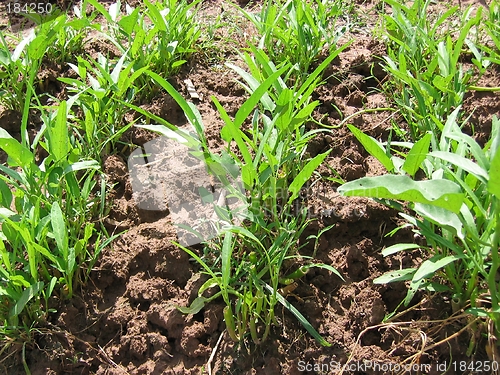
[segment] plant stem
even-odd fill
[[[468,90],[476,91],[481,92],[498,92],[500,91],[500,87],[491,87],[473,86],[467,86]]]
[[[399,110],[398,109],[387,107],[383,107],[385,108],[370,108],[359,111],[354,113],[343,120],[337,125],[332,126],[328,125],[322,124],[323,127],[333,129],[339,128],[346,124],[347,122],[353,118],[366,113],[378,112],[387,111],[395,112]]]

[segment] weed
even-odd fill
[[[343,13],[343,1],[317,0],[310,2],[294,0],[281,1],[269,0],[262,5],[260,13],[254,13],[241,9],[242,13],[253,23],[259,32],[260,38],[257,44],[259,49],[265,49],[271,61],[278,63],[290,62],[296,70],[294,74],[301,82],[305,81],[310,68],[326,50],[326,54],[335,50],[338,40],[351,26],[347,24],[336,28],[336,23]]]
[[[168,82],[152,71],[146,73],[164,88],[180,105],[197,134],[196,139],[159,118],[151,116],[154,120],[158,120],[164,125],[142,125],[142,127],[172,138],[172,130],[192,147],[192,153],[197,156],[207,165],[207,169],[227,188],[232,197],[238,198],[248,210],[244,217],[246,226],[233,222],[230,212],[218,211],[225,224],[220,228],[221,238],[206,243],[206,255],[201,257],[190,249],[177,244],[198,262],[210,278],[199,290],[198,295],[189,308],[181,308],[185,313],[197,313],[206,303],[221,296],[226,304],[224,315],[227,329],[233,340],[242,341],[249,335],[257,345],[268,338],[271,325],[275,323],[275,305],[280,302],[295,315],[303,325],[322,345],[329,345],[296,309],[277,292],[284,285],[288,285],[305,274],[310,267],[321,267],[340,275],[332,266],[313,263],[291,273],[284,270],[284,261],[301,262],[299,239],[308,223],[307,211],[297,204],[301,188],[309,179],[328,153],[320,154],[308,159],[305,155],[307,142],[317,131],[305,132],[305,123],[318,103],[310,101],[310,94],[319,82],[319,75],[335,56],[331,56],[316,69],[302,86],[287,88],[281,75],[291,70],[289,64],[276,68],[262,51],[255,49],[257,63],[247,55],[252,73],[262,68],[265,73],[254,76],[247,73],[242,75],[248,85],[250,96],[231,119],[216,98],[212,98],[225,124],[220,133],[227,146],[221,155],[214,154],[209,150],[200,116],[195,107],[183,99]],[[249,196],[244,196],[230,185],[231,175],[234,179],[235,170],[240,170],[243,185],[249,192]],[[218,286],[219,291],[209,298],[203,296],[205,290]],[[242,126],[252,113],[249,131],[243,131]],[[233,142],[237,147],[237,153],[229,147]],[[260,101],[263,110],[256,109]],[[236,67],[230,66],[238,72],[244,73]]]
[[[427,9],[430,1],[415,1],[410,8],[392,0],[386,2],[392,6],[393,14],[384,16],[384,26],[387,30],[387,36],[391,42],[389,46],[384,68],[394,79],[388,88],[410,127],[411,140],[415,141],[427,131],[439,132],[441,123],[446,120],[446,116],[462,103],[466,91],[473,82],[473,73],[471,69],[464,71],[459,62],[464,43],[478,51],[473,42],[467,38],[473,27],[477,27],[481,21],[481,8],[478,8],[476,15],[471,17],[471,7],[464,15],[456,42],[452,40],[451,31],[445,25],[458,8],[451,8],[431,24],[426,17]],[[477,55],[479,62],[478,66],[484,71],[481,56]],[[446,30],[443,34],[442,29]]]
[[[398,158],[390,158],[376,141],[353,128],[354,133],[368,151],[380,160],[388,170],[395,172],[399,169],[402,174],[363,178],[345,184],[338,189],[342,194],[376,198],[396,208],[403,209],[400,204],[386,201],[402,200],[409,203],[411,208],[418,216],[401,213],[415,231],[427,239],[427,247],[411,244],[400,244],[389,247],[382,252],[385,256],[398,252],[419,248],[426,250],[430,257],[418,267],[393,271],[376,279],[376,283],[384,283],[409,280],[410,284],[405,302],[407,306],[419,289],[433,291],[449,291],[452,295],[455,310],[464,308],[468,313],[491,320],[495,327],[495,335],[499,338],[500,328],[499,302],[500,294],[495,278],[500,265],[498,256],[499,242],[499,212],[498,198],[500,193],[498,189],[500,155],[497,151],[500,140],[500,122],[497,117],[493,117],[493,127],[490,140],[483,149],[469,136],[462,132],[456,122],[460,106],[448,118],[438,144],[433,141],[430,133],[412,146],[404,162],[395,162]],[[417,181],[404,174],[405,171],[413,177],[418,169],[423,170],[429,180]]]
[[[4,303],[0,315],[3,326],[1,335],[10,335],[19,330],[29,332],[33,325],[48,313],[48,300],[55,290],[64,298],[72,298],[77,280],[89,276],[80,272],[87,261],[94,262],[100,251],[108,242],[101,242],[101,235],[96,233],[92,217],[101,211],[99,204],[105,198],[94,193],[94,188],[99,180],[95,178],[99,165],[94,160],[80,159],[82,150],[72,146],[67,127],[67,104],[63,101],[53,115],[46,114],[47,120],[32,145],[28,147],[14,139],[5,130],[0,129],[1,149],[9,155],[8,166],[0,165],[0,218],[2,229],[0,236],[0,297]],[[35,150],[40,145],[50,154],[39,165],[35,162]],[[93,254],[89,253],[88,245],[91,238],[96,241]]]

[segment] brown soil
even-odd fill
[[[419,241],[409,229],[402,229],[391,237],[384,236],[402,223],[396,212],[367,199],[341,197],[336,191],[337,185],[324,180],[309,189],[307,203],[311,213],[317,218],[303,235],[303,239],[329,225],[336,224],[321,237],[316,255],[318,260],[336,267],[345,278],[345,282],[326,270],[314,268],[302,279],[294,293],[301,298],[287,298],[333,346],[326,348],[319,345],[286,309],[277,309],[277,324],[266,342],[258,347],[248,342],[237,346],[227,335],[222,315],[223,303],[214,301],[196,315],[183,315],[175,307],[189,305],[204,280],[196,263],[184,252],[170,242],[178,239],[168,211],[140,210],[134,201],[127,165],[127,153],[106,157],[103,168],[113,189],[109,197],[112,203],[106,224],[110,233],[126,232],[104,251],[89,281],[71,301],[58,301],[57,312],[35,336],[35,342],[26,348],[26,362],[33,375],[50,374],[138,374],[205,374],[210,367],[213,374],[264,374],[335,373],[330,365],[337,363],[372,361],[382,364],[432,364],[429,374],[439,374],[436,364],[464,359],[471,332],[465,332],[428,351],[419,350],[454,334],[468,322],[463,318],[440,322],[452,315],[450,300],[446,295],[431,296],[419,292],[412,308],[390,323],[381,324],[385,316],[397,310],[406,293],[405,284],[374,285],[372,280],[387,271],[419,264],[426,256],[417,252],[384,258],[380,250],[395,243]],[[353,36],[356,40],[328,69],[329,78],[313,95],[321,104],[314,115],[326,125],[338,125],[342,119],[362,109],[391,106],[378,84],[386,77],[378,62],[385,52],[382,44],[361,31]],[[210,145],[215,150],[221,146],[219,132],[223,124],[209,96],[214,95],[232,116],[245,99],[245,92],[236,81],[233,72],[197,55],[171,82],[181,94],[188,96],[183,80],[190,78],[202,99],[195,103],[203,116]],[[329,167],[334,168],[346,182],[367,175],[383,174],[383,167],[368,155],[345,126],[314,138],[308,149],[312,155],[333,149],[319,171],[326,177],[335,177]],[[491,129],[491,116],[500,112],[499,93],[471,93],[465,100],[465,111],[472,114],[470,122],[477,138],[485,140]],[[351,122],[375,138],[386,139],[391,129],[390,120],[401,121],[389,112],[377,112],[353,117]],[[143,106],[174,124],[183,125],[186,121],[179,107],[166,95],[161,95]],[[4,365],[6,374],[23,374],[22,351],[14,349]],[[125,138],[138,146],[157,136],[136,128],[127,132]],[[17,113],[10,111],[0,113],[7,130],[20,120]],[[499,71],[484,76],[481,85],[500,86]],[[345,369],[347,374],[390,374],[398,371]],[[207,14],[217,14],[221,7],[221,2],[214,1],[205,5]],[[373,3],[362,2],[362,12],[374,16]],[[313,247],[311,243],[303,249],[303,255],[312,255]],[[481,350],[473,360],[486,360],[486,355]],[[226,59],[237,60],[236,56],[228,53]],[[306,369],[304,364],[324,366]],[[448,374],[462,373],[449,368]],[[46,73],[54,76],[51,66]]]

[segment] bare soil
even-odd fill
[[[178,239],[168,210],[140,210],[133,198],[127,163],[129,151],[106,157],[103,168],[112,189],[109,195],[111,209],[105,221],[110,233],[126,232],[104,251],[89,280],[72,300],[54,300],[57,310],[35,336],[35,342],[26,347],[26,361],[33,375],[80,374],[112,375],[197,374],[208,373],[209,367],[213,374],[304,374],[322,373],[318,368],[304,369],[305,364],[327,365],[334,363],[377,361],[381,364],[432,364],[429,374],[439,374],[436,364],[452,360],[487,360],[486,354],[480,349],[473,358],[465,358],[465,352],[473,333],[466,331],[454,336],[468,321],[464,318],[453,318],[449,296],[418,293],[409,309],[398,307],[407,292],[405,284],[374,285],[373,279],[388,271],[419,264],[427,255],[416,252],[384,258],[380,253],[383,248],[399,242],[420,241],[410,229],[402,229],[391,237],[384,236],[403,223],[397,212],[367,199],[341,197],[336,191],[337,184],[324,181],[310,188],[307,197],[308,208],[317,218],[303,235],[303,239],[322,228],[335,224],[320,240],[316,258],[337,268],[345,278],[345,282],[326,270],[314,268],[303,278],[289,300],[333,346],[327,348],[320,346],[286,309],[278,308],[276,325],[267,341],[259,346],[246,342],[238,346],[227,336],[222,314],[223,302],[213,302],[196,315],[183,315],[175,307],[189,305],[204,280],[196,263],[184,252],[170,242]],[[326,70],[326,83],[315,91],[314,98],[322,102],[315,113],[316,119],[330,126],[338,125],[342,119],[363,109],[389,107],[392,100],[382,93],[380,84],[386,77],[379,64],[379,57],[385,54],[384,46],[362,29],[352,34],[356,41]],[[209,96],[214,95],[232,116],[245,99],[245,92],[237,82],[233,72],[196,54],[180,73],[170,80],[181,94],[189,97],[183,80],[190,78],[203,99],[195,103],[202,114],[211,148],[216,149],[222,145],[219,132],[223,124]],[[333,149],[320,170],[323,175],[333,177],[332,168],[348,181],[367,175],[383,174],[384,168],[368,155],[346,127],[340,127],[314,138],[308,150],[312,155]],[[471,113],[470,130],[478,140],[486,141],[491,129],[491,115],[500,113],[500,93],[476,92],[468,95],[464,105],[465,113]],[[377,112],[353,117],[350,122],[377,139],[386,140],[391,130],[390,119],[405,126],[392,112]],[[180,109],[168,95],[160,94],[143,106],[174,124],[184,125],[186,121]],[[24,374],[21,350],[17,350],[3,363],[5,374]],[[124,135],[126,139],[139,147],[157,136],[134,127]],[[20,118],[14,111],[3,111],[0,115],[3,127],[12,130]],[[500,74],[497,69],[483,77],[481,85],[500,86]],[[221,3],[214,0],[203,5],[207,16],[220,13]],[[345,374],[386,374],[399,372],[372,369],[346,370]],[[374,3],[362,1],[360,12],[374,19]],[[389,323],[383,324],[384,316],[395,311],[403,312]],[[312,243],[303,250],[303,255],[312,255],[313,248]],[[420,350],[447,338],[444,343],[427,350]],[[226,59],[235,61],[238,57],[228,52]],[[63,96],[64,90],[56,88],[53,94]],[[450,368],[445,374],[461,373]]]

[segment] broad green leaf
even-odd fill
[[[13,285],[27,288],[31,285],[30,284],[22,275],[9,275],[9,283],[10,281]]]
[[[57,277],[53,276],[48,286],[47,287],[46,291],[44,291],[45,298],[47,299],[51,296],[55,286],[57,282]]]
[[[420,167],[423,161],[426,159],[432,137],[432,133],[428,133],[419,140],[419,141],[415,143],[409,152],[402,167],[404,171],[413,177]]]
[[[132,44],[130,48],[131,55],[132,57],[136,57],[140,50],[142,53],[142,48],[146,45],[145,40],[146,36],[146,32],[141,28],[139,28],[137,32],[135,34]]]
[[[461,258],[460,256],[454,255],[447,256],[443,257],[441,255],[437,255],[423,262],[415,273],[413,277],[412,282],[416,282],[424,278],[434,274],[435,272],[449,264]]]
[[[12,202],[12,192],[7,184],[2,180],[0,180],[0,203],[1,201],[3,207],[0,208],[9,207],[11,207],[10,206]]]
[[[408,291],[404,301],[404,305],[407,307],[419,289],[421,289],[423,283],[424,285],[424,279],[419,279],[417,280],[412,280],[410,283]]]
[[[436,224],[444,228],[453,230],[454,234],[461,238],[464,238],[462,232],[462,223],[460,219],[457,214],[450,211],[446,209],[432,205],[416,203],[414,209],[418,214]]]
[[[0,127],[0,147],[8,156],[11,160],[15,162],[15,166],[19,166],[24,169],[30,165],[34,160],[34,156],[29,149],[20,143],[15,139],[4,129]]]
[[[294,179],[290,185],[288,189],[292,194],[288,201],[288,205],[292,202],[299,196],[300,190],[304,184],[304,183],[308,181],[316,169],[323,161],[330,152],[330,150],[322,154],[319,154],[312,159],[303,167],[299,173]]]
[[[120,2],[118,1],[114,3],[112,3],[109,7],[109,13],[111,18],[115,23],[120,13]]]
[[[32,29],[29,35],[24,38],[16,47],[11,57],[12,61],[15,62],[19,59],[24,49],[31,41],[35,39],[35,33],[33,29]]]
[[[411,280],[413,276],[416,271],[417,270],[413,268],[409,268],[407,269],[397,270],[388,272],[379,277],[375,278],[373,281],[374,284],[389,284],[387,283],[402,281]]]
[[[67,269],[65,270],[66,276],[67,274],[70,279],[70,283],[75,270],[76,264],[76,259],[75,248],[71,246],[68,250],[67,263]]]
[[[179,60],[172,62],[171,66],[172,68],[176,68],[186,63],[188,61],[186,60]]]
[[[43,281],[40,281],[28,287],[22,294],[21,297],[17,302],[12,308],[9,313],[10,317],[18,316],[23,310],[26,305],[33,297],[37,296],[44,285]]]
[[[401,251],[416,249],[422,247],[418,245],[411,243],[403,243],[401,244],[397,244],[390,246],[386,248],[381,252],[384,257],[387,256],[397,253]]]
[[[394,166],[392,161],[385,151],[380,143],[372,137],[365,134],[355,127],[351,125],[347,125],[348,127],[354,135],[363,146],[369,154],[373,156],[383,164],[386,170],[390,172],[394,170]]]
[[[443,179],[438,179],[419,181],[415,181],[407,176],[383,175],[385,176],[366,177],[346,183],[338,188],[338,192],[346,196],[358,196],[382,199],[387,199],[400,200],[418,203],[430,204],[447,209],[458,214],[464,198],[459,185],[451,181]]]
[[[185,314],[196,314],[201,311],[204,307],[207,300],[207,298],[200,296],[196,298],[195,298],[189,307],[176,306],[177,309],[181,312]]]
[[[479,317],[485,318],[490,316],[487,310],[483,309],[485,308],[473,307],[475,308],[470,308],[465,311],[466,313]]]

